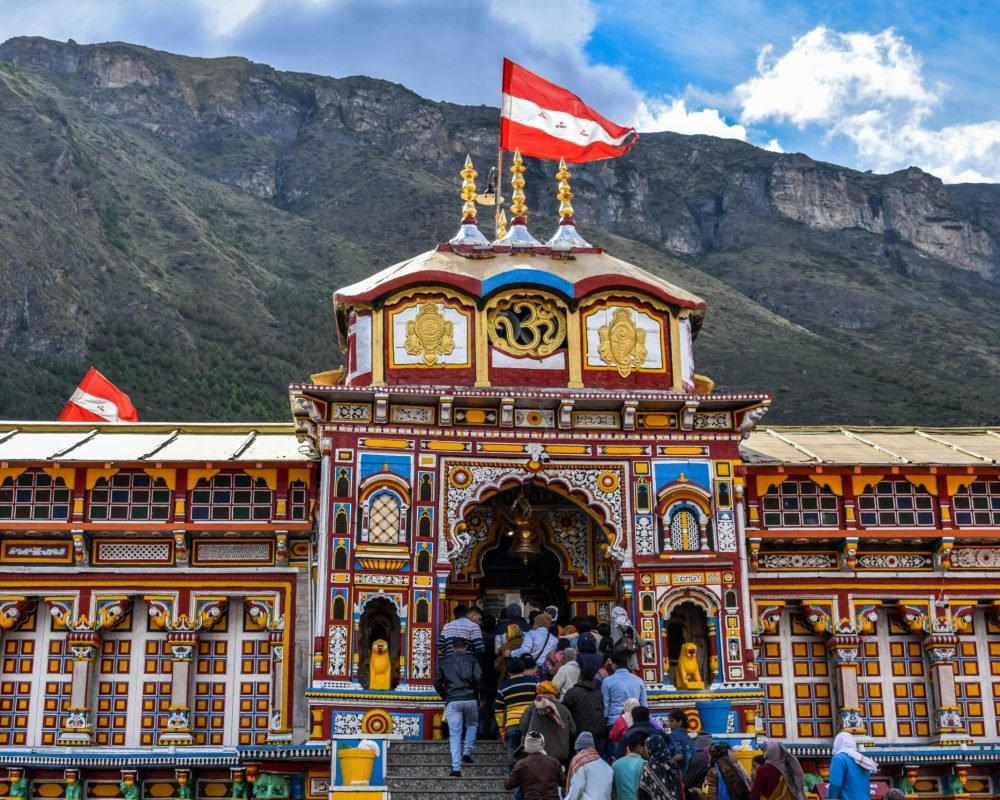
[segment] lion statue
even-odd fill
[[[369,668],[369,688],[373,690],[391,690],[392,668],[388,642],[383,639],[377,639],[373,644],[370,655]]]
[[[698,658],[698,648],[696,644],[689,642],[682,645],[681,652],[678,658],[675,675],[675,686],[679,689],[705,689]]]

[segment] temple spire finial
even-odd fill
[[[475,220],[477,213],[475,205],[476,191],[475,179],[479,174],[474,168],[471,156],[467,155],[466,161],[463,169],[459,174],[463,179],[461,197],[464,202],[463,209],[463,224],[470,219]]]
[[[461,197],[464,202],[463,209],[463,215],[460,230],[448,243],[452,245],[461,245],[483,248],[490,246],[490,242],[478,229],[476,220],[477,212],[475,204],[476,193],[475,178],[479,175],[474,168],[471,156],[467,155],[464,167],[459,174],[463,179]]]
[[[576,248],[589,248],[593,247],[576,232],[574,218],[574,212],[571,202],[573,195],[568,182],[572,175],[568,169],[564,158],[561,157],[558,170],[554,177],[559,181],[557,195],[560,205],[559,211],[560,223],[556,233],[545,245],[556,251],[567,251]]]
[[[507,232],[507,219],[505,211],[501,209],[497,218],[497,235],[499,239],[505,236]]]
[[[509,170],[512,173],[511,184],[513,190],[512,197],[511,211],[517,217],[522,217],[525,225],[527,221],[527,207],[523,190],[525,183],[523,175],[526,169],[523,164],[523,160],[518,149],[516,149],[514,154],[513,163]]]
[[[514,216],[511,222],[511,230],[502,232],[498,227],[498,239],[492,243],[496,246],[509,246],[515,248],[529,248],[540,247],[541,243],[534,238],[527,229],[527,207],[523,190],[525,182],[522,174],[526,171],[519,149],[514,152],[513,164],[510,168],[512,192],[511,212]]]

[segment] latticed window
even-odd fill
[[[974,481],[964,492],[955,495],[952,499],[956,524],[963,526],[1000,526],[1000,480]]]
[[[698,520],[696,515],[692,510],[684,508],[677,511],[671,516],[669,525],[670,545],[673,550],[699,550],[701,545]]]
[[[773,488],[762,498],[763,520],[765,527],[799,527],[838,526],[840,521],[838,496],[808,479],[802,480],[788,479],[778,486]]]
[[[69,515],[71,492],[60,479],[56,480],[42,470],[29,470],[14,478],[7,478],[0,485],[0,520],[67,520]]]
[[[243,473],[218,474],[209,480],[202,479],[191,493],[191,519],[197,521],[269,521],[273,515],[273,493],[262,478],[255,479]]]
[[[162,479],[155,480],[143,472],[120,472],[109,479],[100,478],[89,494],[89,517],[91,521],[116,521],[139,520],[164,521],[169,519],[171,508],[171,492]]]
[[[936,523],[933,507],[934,498],[924,491],[915,487],[905,479],[880,481],[873,489],[857,498],[861,524],[865,526],[932,526]]]
[[[369,541],[378,544],[397,544],[399,540],[401,513],[399,499],[391,493],[381,492],[372,499],[369,514]]]
[[[307,488],[304,482],[297,481],[290,484],[288,492],[288,519],[296,521],[304,521],[308,519],[308,495]]]

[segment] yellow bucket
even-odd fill
[[[734,749],[730,751],[732,755],[736,757],[746,772],[749,777],[753,767],[753,758],[762,754],[763,751],[754,749],[754,750]]]
[[[339,748],[338,755],[343,786],[366,786],[370,784],[376,756],[374,751],[363,748]]]

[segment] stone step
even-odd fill
[[[396,764],[390,759],[387,772],[387,778],[430,777],[447,778],[451,769],[449,757],[434,763],[412,764]],[[506,763],[481,763],[477,762],[472,764],[463,763],[462,767],[463,777],[494,778],[505,779],[509,773],[509,769]]]
[[[400,778],[388,777],[386,783],[395,799],[398,792],[432,795],[451,789],[459,790],[465,795],[481,792],[504,792],[504,779],[498,778],[481,778],[469,777],[463,772],[462,777],[432,777],[420,778],[416,777]]]
[[[429,792],[424,792],[405,790],[392,790],[391,800],[432,800],[432,798],[441,798],[445,800],[512,800],[514,793],[503,790],[480,792],[470,792],[462,788],[452,789],[443,787]]]
[[[393,755],[412,754],[445,753],[450,752],[450,745],[448,740],[405,740],[400,742],[392,742],[389,746],[390,759]],[[506,747],[502,741],[480,740],[475,743],[473,753],[492,754],[506,754]]]

